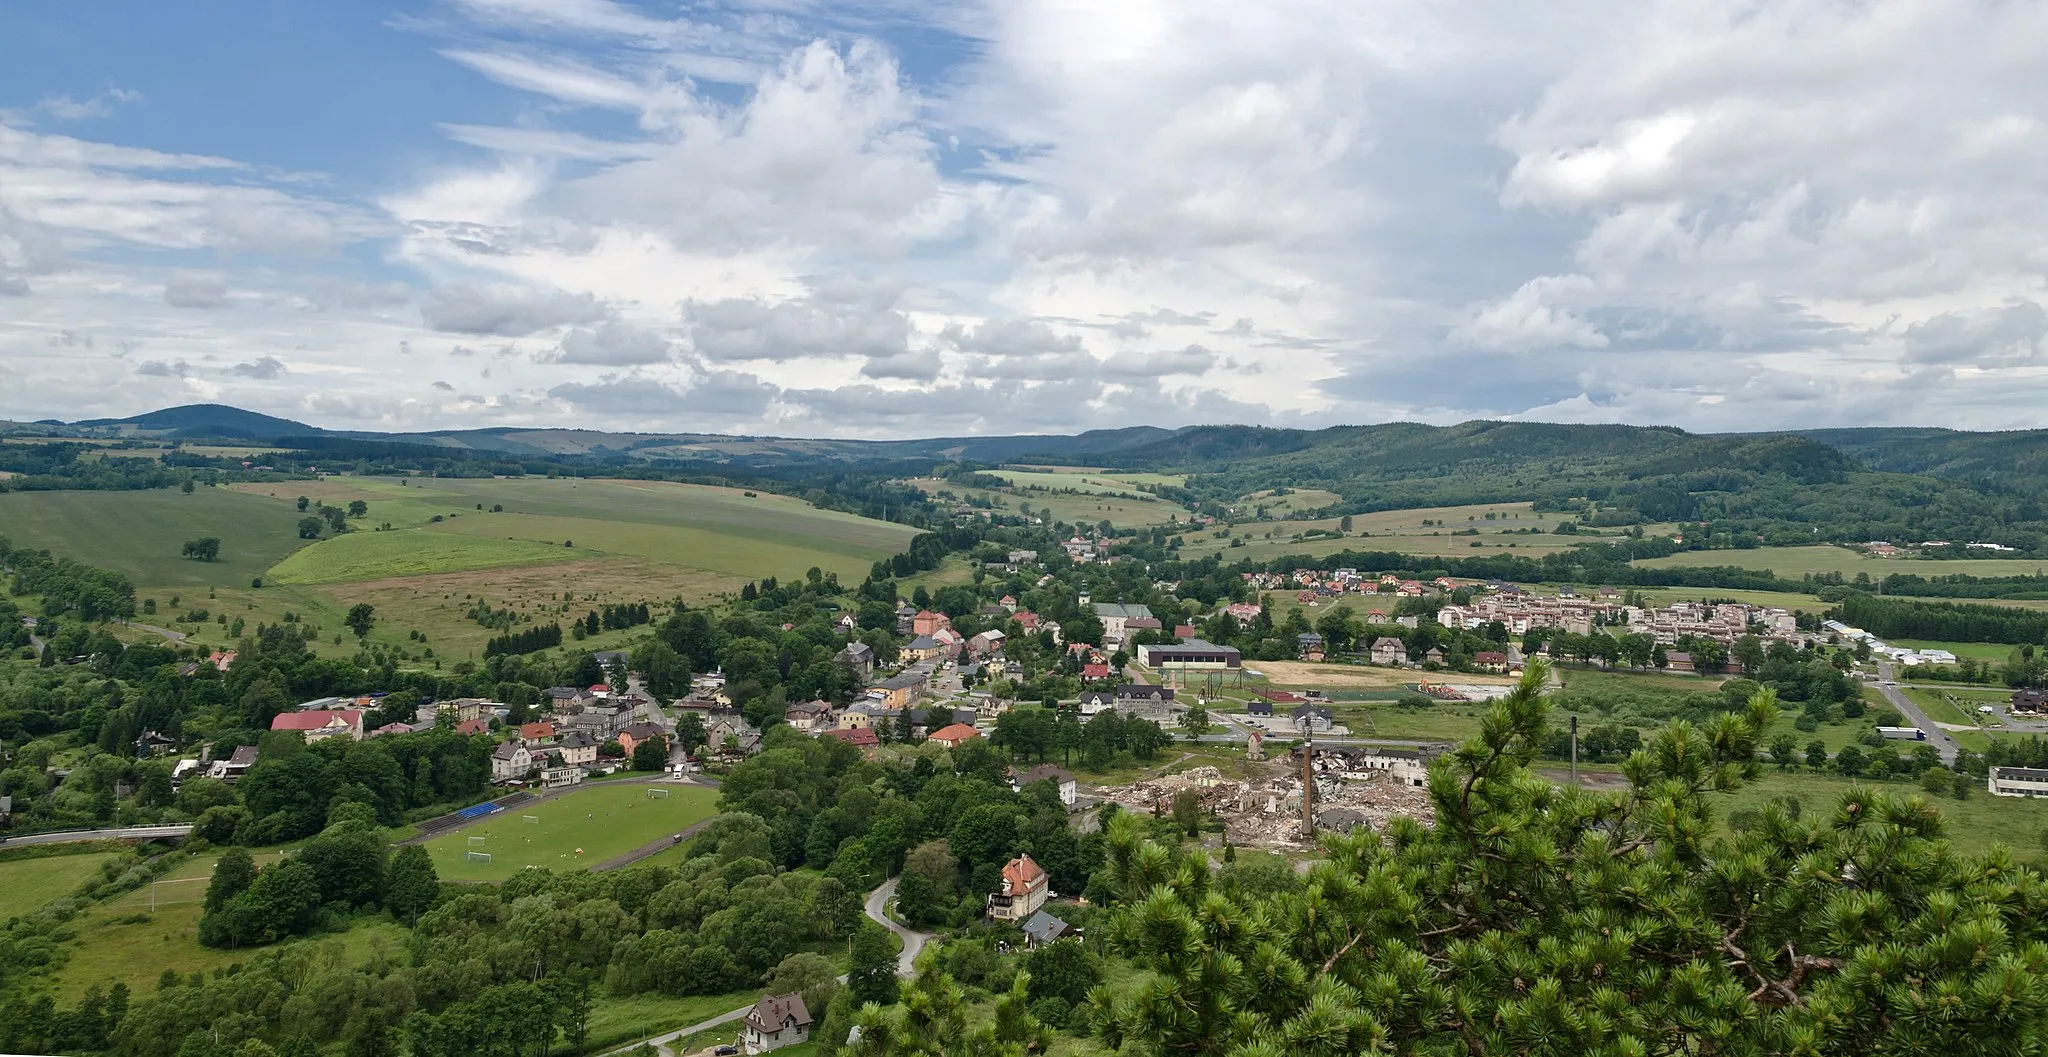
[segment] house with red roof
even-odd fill
[[[272,731],[299,731],[309,744],[335,736],[346,736],[359,742],[365,735],[363,724],[364,712],[357,710],[334,710],[317,709],[297,712],[280,713],[272,719]]]
[[[1021,921],[1029,917],[1043,906],[1050,894],[1048,874],[1027,855],[1021,855],[1004,865],[1000,873],[1000,886],[998,891],[990,895],[988,902],[988,916],[994,920]]]
[[[950,620],[945,614],[927,610],[920,610],[912,617],[912,634],[920,636],[929,636],[941,629],[951,627]]]
[[[455,734],[462,735],[487,734],[490,728],[488,719],[480,716],[475,718],[460,721],[453,727]]]
[[[981,737],[980,731],[974,727],[956,722],[940,729],[930,734],[928,740],[952,748],[972,739]]]
[[[871,727],[838,729],[821,732],[820,736],[835,738],[861,749],[869,749],[879,746],[879,738]]]
[[[1111,678],[1111,666],[1105,663],[1091,663],[1082,665],[1082,677],[1087,680],[1098,680]]]

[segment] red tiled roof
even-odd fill
[[[1001,876],[1006,894],[1020,894],[1045,884],[1047,877],[1046,872],[1027,855],[1021,855],[1016,859],[1012,860],[1001,869]]]
[[[872,729],[861,728],[835,730],[823,732],[823,736],[836,738],[858,747],[867,747],[879,745],[878,737]]]
[[[973,738],[981,736],[979,731],[974,727],[960,723],[954,723],[930,734],[929,740],[950,744],[955,744]]]
[[[318,731],[336,722],[350,726],[359,725],[362,713],[354,710],[309,710],[300,712],[282,713],[273,718],[271,730]]]
[[[454,730],[457,735],[466,735],[482,733],[487,733],[489,729],[489,721],[481,716],[457,723]]]

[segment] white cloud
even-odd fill
[[[609,311],[588,294],[576,295],[565,291],[528,289],[504,285],[483,286],[460,284],[434,289],[422,304],[422,320],[433,330],[450,333],[520,337],[567,324],[590,323],[605,318]]]
[[[283,363],[274,357],[266,356],[254,361],[236,364],[231,370],[234,375],[260,380],[274,380],[284,375],[287,369]]]
[[[2048,264],[2048,6],[1977,0],[1767,0],[1731,7],[1688,0],[1507,6],[1494,0],[1084,5],[1070,3],[633,5],[612,0],[451,0],[393,23],[471,80],[482,106],[425,98],[408,118],[444,134],[445,152],[356,143],[377,183],[283,173],[151,135],[155,149],[51,133],[39,125],[125,102],[111,95],[0,114],[1,414],[211,394],[281,413],[380,423],[609,425],[876,434],[1065,429],[1143,421],[1455,419],[1473,415],[1648,420],[1721,429],[1900,422],[2031,426],[2047,326],[2040,278]],[[123,119],[179,118],[158,98]],[[435,332],[508,339],[455,345]],[[251,377],[269,356],[290,373]]]
[[[229,297],[225,279],[217,274],[187,272],[174,275],[164,284],[163,301],[172,307],[198,309],[217,309],[227,304]]]

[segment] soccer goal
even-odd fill
[[[209,885],[211,881],[210,877],[157,880],[150,882],[150,911],[155,912],[159,906],[203,901],[206,889],[190,887],[196,885]]]
[[[467,852],[465,855],[465,861],[471,863],[489,864],[493,861],[491,853],[483,852]]]
[[[665,788],[655,788],[651,787],[647,791],[648,798],[653,799],[668,799],[672,791]]]
[[[468,836],[467,841],[469,847],[482,847],[486,845],[488,837],[483,836]]]
[[[540,820],[538,816],[534,815],[521,815],[522,823],[527,824],[539,824]]]

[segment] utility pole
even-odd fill
[[[1305,717],[1307,738],[1304,743],[1302,770],[1302,819],[1304,840],[1312,840],[1315,829],[1314,814],[1314,802],[1316,791],[1312,762],[1314,749],[1313,742],[1314,712],[1310,711]]]
[[[1570,720],[1571,750],[1571,782],[1574,788],[1579,787],[1578,756],[1578,715],[1573,715]]]

